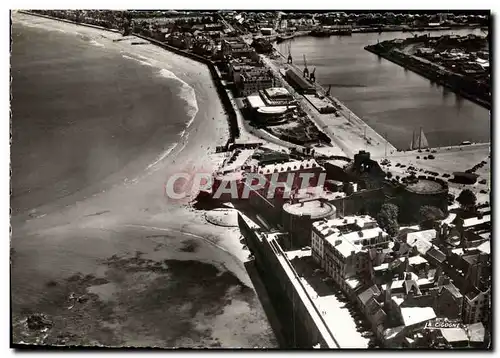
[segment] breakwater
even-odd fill
[[[436,65],[420,60],[415,56],[408,55],[398,50],[390,49],[379,44],[365,46],[364,49],[385,59],[397,64],[418,74],[438,84],[448,88],[461,96],[474,102],[488,109],[491,109],[491,100],[487,94],[477,88],[477,86],[472,79],[448,71],[444,71]]]
[[[234,143],[235,139],[239,138],[240,134],[240,130],[238,124],[235,110],[227,94],[220,75],[216,67],[216,63],[207,58],[191,52],[180,49],[157,40],[141,34],[133,33],[133,35],[147,41],[152,44],[174,53],[191,59],[195,61],[200,62],[208,66],[218,94],[228,118],[229,130],[229,137],[226,146],[227,148],[230,143]],[[56,21],[60,21],[77,25],[89,27],[101,30],[110,31],[116,33],[122,33],[118,30],[81,22],[77,22],[70,20],[27,11],[18,11],[21,13],[28,15],[36,16],[51,19]]]

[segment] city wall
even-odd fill
[[[323,349],[328,347],[322,335],[318,326],[308,310],[304,301],[300,296],[295,285],[292,283],[278,259],[279,254],[286,258],[284,253],[278,245],[265,239],[261,240],[253,229],[251,229],[239,214],[238,219],[240,229],[250,250],[253,254],[255,258],[257,268],[260,274],[275,308],[284,328],[283,334],[289,345],[298,348],[310,348],[319,343]],[[300,288],[302,288],[297,272],[293,272],[294,276],[298,279]],[[288,263],[292,271],[294,271],[290,263]],[[321,312],[316,312],[321,318]],[[307,299],[310,299],[305,292]]]

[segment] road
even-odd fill
[[[234,31],[234,29],[223,17],[220,13],[218,14],[220,19],[224,26],[226,26],[226,28],[232,32]]]

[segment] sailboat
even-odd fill
[[[429,145],[421,126],[419,134],[415,137],[415,130],[413,133],[412,140],[410,144],[410,150],[411,150],[427,148],[429,147]]]

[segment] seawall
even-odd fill
[[[437,71],[433,66],[421,61],[416,62],[417,60],[400,52],[396,53],[392,51],[384,51],[380,49],[375,45],[371,45],[364,47],[364,49],[385,59],[399,65],[416,73],[419,75],[450,89],[461,96],[488,109],[491,109],[491,102],[467,91],[462,88],[465,84],[461,81],[452,81],[452,76],[440,76]]]
[[[230,135],[226,147],[240,136],[240,132],[237,121],[235,109],[232,105],[218,72],[215,63],[207,58],[188,51],[182,50],[162,42],[140,34],[132,33],[132,35],[136,36],[164,49],[198,62],[200,62],[208,66],[218,94],[228,117],[229,129]],[[28,15],[41,17],[49,19],[97,29],[117,33],[121,33],[119,30],[86,23],[77,22],[63,18],[59,18],[27,11],[18,11],[21,13]]]
[[[257,234],[255,228],[250,227],[247,221],[239,213],[238,222],[240,230],[250,251],[254,256],[257,270],[264,284],[281,323],[283,336],[289,348],[310,349],[319,343],[321,348],[333,349],[342,348],[338,343],[324,321],[321,313],[311,302],[311,298],[301,282],[299,276],[280,247],[272,240],[268,241],[261,233]]]

